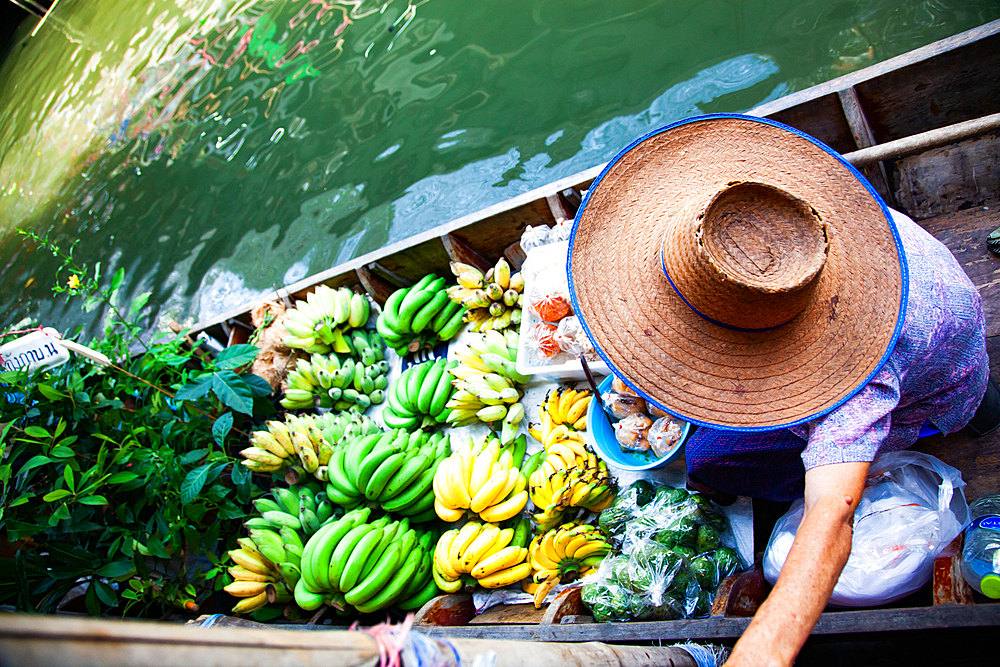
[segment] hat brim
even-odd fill
[[[866,384],[884,364],[895,345],[904,319],[908,279],[902,244],[886,205],[863,176],[832,149],[795,129],[767,119],[731,114],[720,114],[683,120],[642,137],[613,158],[589,189],[574,222],[566,268],[574,308],[593,346],[616,375],[658,408],[694,423],[715,428],[745,431],[770,430],[809,421],[836,408]],[[743,331],[714,324],[693,311],[676,292],[662,271],[659,252],[664,230],[676,211],[693,196],[707,200],[733,182],[757,182],[780,188],[810,205],[825,223],[829,250],[813,300],[793,321],[768,331]]]

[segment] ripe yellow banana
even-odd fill
[[[528,491],[522,491],[501,503],[487,508],[483,512],[479,513],[482,520],[492,523],[497,523],[509,519],[517,514],[526,506],[528,498]]]
[[[495,554],[479,562],[470,572],[475,579],[482,579],[501,570],[506,569],[524,561],[528,553],[526,548],[518,546],[510,546],[501,550]]]
[[[493,573],[478,580],[478,583],[485,588],[497,588],[504,587],[525,579],[530,576],[531,568],[528,563],[520,563],[510,567]]]
[[[242,599],[233,607],[232,611],[238,614],[251,612],[263,606],[268,603],[266,592],[263,592],[259,594],[251,597],[246,597]]]
[[[440,519],[452,523],[459,521],[465,514],[464,510],[460,509],[449,508],[443,504],[440,498],[435,497],[434,506],[435,512]]]
[[[534,594],[534,605],[536,609],[540,609],[546,598],[553,588],[554,589],[559,582],[559,576],[549,576],[538,588]]]
[[[268,582],[254,581],[236,581],[224,587],[224,590],[232,596],[242,598],[252,597],[264,593]]]
[[[508,480],[510,471],[499,470],[490,477],[481,487],[473,498],[470,504],[470,508],[472,512],[477,514],[493,504],[500,491],[504,489]]]
[[[451,567],[448,555],[451,547],[459,533],[459,529],[452,529],[442,534],[437,543],[433,556],[433,561],[435,568],[439,569],[447,578],[452,580],[460,578],[461,575]]]

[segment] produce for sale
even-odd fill
[[[381,432],[381,429],[375,420],[355,411],[331,412],[311,416],[313,423],[320,431],[326,441],[335,446],[341,444],[345,439],[349,440],[361,436]],[[308,416],[299,416],[300,420],[311,418]]]
[[[297,358],[295,368],[288,373],[286,393],[280,404],[287,409],[298,409],[320,407],[363,412],[373,405],[384,401],[389,365],[384,359],[383,341],[376,332],[356,329],[345,340],[351,340],[350,356],[342,358],[334,354],[326,355],[314,354],[308,359]]]
[[[307,537],[315,532],[338,513],[324,491],[314,481],[288,488],[276,487],[272,489],[273,498],[260,497],[252,501],[260,516],[249,519],[246,524],[249,529],[278,529],[287,528]]]
[[[531,542],[529,549],[529,561],[532,571],[532,580],[530,584],[521,584],[525,591],[534,595],[535,608],[540,608],[550,591],[561,583],[568,583],[578,578],[591,574],[611,550],[611,545],[600,532],[596,526],[571,522],[537,535]]]
[[[442,358],[435,361],[429,361],[406,368],[388,390],[388,403],[382,412],[382,419],[388,428],[400,428],[410,430],[421,428],[431,428],[448,420],[451,411],[447,404],[454,391],[451,385],[451,377],[448,371],[456,366],[458,362],[449,362]]]
[[[455,378],[452,382],[456,390],[447,405],[452,411],[448,421],[453,426],[464,426],[480,421],[492,424],[501,423],[501,443],[510,442],[516,435],[525,411],[520,401],[524,393],[517,387],[528,379],[516,372],[517,334],[512,331],[503,332],[487,331],[469,342],[467,350],[455,353],[459,364],[448,371]]]
[[[586,417],[587,409],[592,399],[592,392],[588,389],[579,390],[572,387],[561,386],[548,392],[539,409],[540,424],[529,423],[529,433],[548,449],[555,441],[574,440],[580,443],[584,442],[582,432],[586,430]]]
[[[286,552],[280,537],[276,543],[258,531],[256,538],[240,538],[237,542],[240,548],[227,553],[235,565],[227,569],[234,581],[222,589],[231,595],[241,599],[233,608],[233,612],[239,614],[249,613],[263,606],[269,602],[288,602],[293,598],[291,593],[298,580],[298,569],[295,556]]]
[[[246,460],[240,463],[256,472],[279,472],[293,465],[301,465],[302,472],[307,472],[321,481],[326,481],[326,467],[334,450],[333,444],[324,437],[314,418],[310,416],[299,416],[288,414],[284,422],[272,420],[266,423],[266,430],[254,431],[249,438],[252,446],[239,452]],[[369,428],[362,419],[360,428]]]
[[[485,588],[499,588],[516,583],[528,577],[531,572],[531,566],[526,560],[528,553],[527,545],[530,538],[530,523],[525,517],[516,521],[513,526],[501,529],[497,524],[469,521],[460,529],[452,529],[442,534],[437,543],[433,559],[433,575],[441,591],[453,593],[477,583]]]
[[[337,521],[327,524],[306,543],[300,561],[301,576],[293,591],[295,602],[308,612],[326,604],[342,610],[353,608],[362,613],[372,613],[396,604],[404,609],[415,609],[438,593],[432,574],[432,550],[437,534],[432,531],[418,531],[410,527],[407,519],[392,522],[388,516],[369,522],[370,509],[366,507],[350,511]]]
[[[365,504],[381,507],[384,511],[409,518],[415,524],[435,519],[433,480],[438,466],[447,456],[450,448],[447,437],[441,432],[430,435],[421,431],[409,432],[398,429],[385,433],[379,433],[353,439],[335,450],[328,466],[327,496],[332,502],[349,509]]]
[[[726,516],[702,495],[641,480],[629,486],[599,517],[599,527],[616,547],[616,553],[604,560],[595,583],[585,586],[582,597],[598,621],[623,620],[663,620],[704,616],[709,613],[719,582],[742,567],[737,551],[723,543],[731,537],[726,531]]]
[[[433,348],[438,342],[451,340],[464,326],[462,305],[451,302],[445,289],[446,279],[429,273],[412,286],[398,290],[389,297],[376,323],[377,330],[389,346],[401,356],[427,348]]]
[[[605,391],[600,397],[603,408],[612,422],[617,442],[623,452],[639,455],[651,454],[657,458],[662,458],[674,452],[680,444],[683,435],[684,422],[655,408],[649,404],[616,376],[613,379],[610,391]]]
[[[296,306],[286,311],[282,324],[290,334],[282,339],[288,347],[303,350],[308,353],[326,354],[332,352],[347,354],[351,352],[350,344],[344,338],[348,329],[364,327],[369,317],[370,304],[367,295],[354,293],[345,286],[335,290],[324,285],[319,285],[305,299],[297,301]]]
[[[574,440],[563,440],[553,443],[546,453],[544,459],[529,478],[530,497],[537,511],[533,518],[541,531],[548,530],[569,519],[576,508],[598,512],[602,511],[614,501],[617,489],[615,480],[608,471],[605,462],[597,457],[590,448]]]
[[[435,498],[434,507],[438,517],[445,521],[455,522],[465,516],[467,510],[487,523],[497,523],[514,517],[526,506],[528,498],[526,475],[520,471],[526,448],[526,438],[522,435],[509,444],[503,446],[494,433],[482,438],[471,439],[440,463],[433,480]]]
[[[450,266],[453,274],[457,277],[458,284],[448,288],[448,296],[452,302],[460,304],[466,311],[464,319],[472,325],[473,331],[504,330],[511,326],[517,327],[521,322],[524,282],[520,273],[511,274],[511,267],[505,258],[501,257],[493,268],[485,274],[477,268],[460,262],[452,262]]]

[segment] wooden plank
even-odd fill
[[[987,337],[1000,336],[1000,259],[986,248],[986,239],[989,233],[1000,226],[1000,206],[993,205],[988,208],[981,207],[964,210],[919,221],[922,226],[951,250],[981,295],[987,324]]]
[[[966,582],[960,570],[961,555],[964,542],[964,533],[960,533],[935,559],[932,582],[933,600],[934,605],[951,604],[968,605],[974,603],[972,587]]]
[[[368,266],[356,268],[356,273],[360,282],[364,289],[380,306],[384,306],[385,302],[389,297],[397,288],[379,275],[373,272]]]
[[[748,113],[754,115],[771,117],[793,107],[804,105],[824,96],[835,95],[837,91],[880,80],[894,72],[905,70],[912,76],[913,66],[925,63],[929,66],[937,66],[933,61],[940,55],[950,52],[961,54],[969,52],[968,47],[1000,34],[1000,19],[983,25],[908,52],[862,69],[756,107]]]
[[[470,625],[516,624],[520,625],[541,623],[545,614],[545,609],[536,609],[533,604],[497,605],[489,608],[469,621]]]
[[[712,618],[655,622],[599,623],[576,625],[472,625],[461,627],[419,627],[419,631],[431,636],[572,642],[581,641],[626,642],[735,639],[739,637],[752,620],[747,618],[712,617]],[[865,633],[866,634],[898,631],[1000,626],[1000,604],[963,605],[824,612],[813,630],[813,636]]]
[[[994,204],[1000,201],[1000,154],[997,149],[999,133],[993,133],[904,158],[895,163],[892,177],[894,190],[901,209],[916,220]]]
[[[541,623],[560,624],[563,618],[567,616],[577,616],[587,612],[582,600],[582,587],[575,587],[561,591],[549,605],[545,609]]]
[[[857,148],[861,149],[875,146],[876,142],[855,88],[850,87],[838,92],[838,96]],[[881,161],[875,164],[862,167],[861,171],[884,200],[891,206],[895,205],[889,185],[888,177],[885,166]]]
[[[460,593],[441,595],[428,602],[415,613],[414,625],[439,626],[463,626],[467,624],[475,617],[476,613],[471,594]]]
[[[496,260],[492,261],[478,252],[465,238],[455,233],[441,236],[441,241],[445,249],[450,260],[476,267],[484,273],[488,272]]]
[[[303,633],[277,629],[222,627],[212,629],[156,622],[118,621],[20,614],[0,614],[0,662],[11,665],[48,667],[54,665],[117,667],[189,667],[193,665],[212,665],[216,667],[263,667],[311,665],[336,665],[346,667],[372,667],[379,664],[379,652],[372,636],[358,632]]]

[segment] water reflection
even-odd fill
[[[228,310],[272,289],[507,198],[604,162],[635,137],[670,121],[698,113],[741,110],[1000,16],[996,1],[776,0],[594,3],[590,0],[485,0],[475,3],[297,0],[64,0],[35,38],[16,46],[0,70],[0,210],[5,322],[33,313],[61,326],[85,322],[75,307],[52,301],[48,289],[57,265],[9,233],[15,225],[50,234],[90,263],[101,260],[108,275],[121,265],[129,274],[127,296],[151,289],[160,316],[189,322]]]

